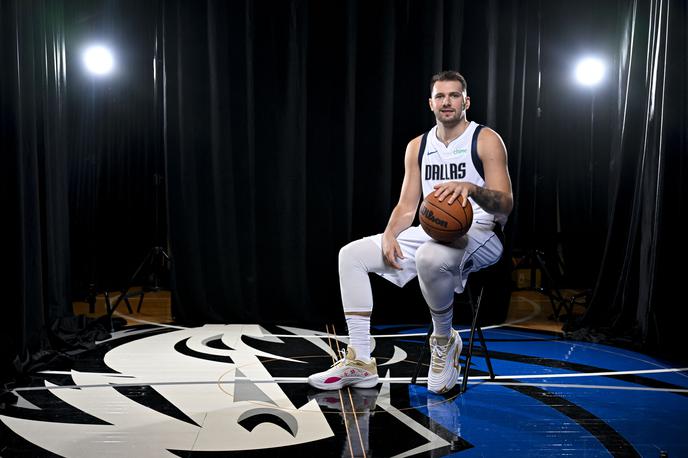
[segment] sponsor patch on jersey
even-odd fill
[[[454,149],[452,152],[453,155],[458,156],[466,154],[468,150],[466,149],[468,148],[461,148],[459,149]]]

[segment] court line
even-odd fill
[[[617,351],[620,349],[608,344],[564,339],[565,340],[554,340],[542,338],[541,340],[546,340],[549,342],[556,344],[573,346],[602,353],[608,353],[616,357],[620,357],[634,361],[641,362],[653,366],[661,368],[665,368],[667,367],[655,361],[642,358],[638,356],[648,357],[646,355],[630,350],[625,350],[634,353],[632,354],[628,354]],[[496,332],[521,337],[520,330],[513,330],[503,329]],[[679,376],[688,378],[688,374],[678,373]]]
[[[389,383],[382,383],[376,402],[376,405],[394,417],[402,423],[422,437],[426,439],[427,442],[396,456],[401,457],[410,456],[414,456],[423,452],[430,452],[439,448],[452,445],[447,440],[438,435],[438,432],[429,429],[424,425],[410,417],[405,411],[414,409],[421,406],[406,408],[398,408],[392,405],[391,400],[391,392]],[[386,378],[390,378],[389,376],[390,370],[387,369]],[[427,401],[423,407],[427,407]],[[451,401],[441,401],[444,402],[453,402]]]
[[[672,372],[679,372],[688,371],[688,368],[664,368],[662,369],[650,369],[638,370],[616,371],[607,371],[584,373],[566,373],[544,374],[505,375],[501,375],[495,376],[495,379],[507,379],[511,378],[520,379],[545,378],[564,378],[577,377],[600,376],[630,375],[663,373]],[[475,377],[469,377],[469,379],[489,379],[489,376],[477,376]]]
[[[554,373],[532,374],[510,375],[496,375],[494,379],[511,379],[534,378],[560,378],[577,377],[600,376],[628,375],[651,374],[657,373],[680,372],[688,371],[688,367],[683,368],[674,368],[652,369],[617,371],[608,371],[581,373]],[[259,380],[259,382],[273,382],[280,383],[283,381],[289,381],[296,380],[307,381],[307,377],[274,377],[274,378],[263,380]],[[42,374],[65,375],[72,375],[72,371],[47,370],[38,372]],[[87,374],[96,374],[105,376],[120,377],[134,377],[125,374],[107,373],[101,373],[81,372]],[[410,379],[410,377],[395,377],[391,378],[379,378],[379,380],[387,380]],[[472,376],[468,379],[491,379],[487,375],[485,376]],[[235,377],[235,380],[249,380],[256,381],[246,377]]]
[[[70,385],[30,387],[17,388],[13,391],[28,391],[62,389],[72,389],[114,387],[154,386],[171,385],[180,385],[229,384],[239,381],[250,381],[254,383],[307,383],[307,377],[277,377],[262,380],[245,377],[235,377],[236,379],[220,381],[215,380],[209,381],[204,380],[177,382],[173,381],[165,382],[154,382],[87,384],[89,385]],[[654,369],[629,371],[616,371],[585,373],[543,374],[499,375],[495,376],[495,380],[514,379],[534,379],[588,377],[622,375],[646,374],[688,371],[688,367],[684,368]],[[379,379],[380,383],[393,383],[410,384],[411,377],[383,377]],[[621,387],[627,389],[683,392],[684,389],[656,388],[640,387],[636,388],[630,387]],[[468,383],[483,383],[489,380],[489,376],[471,376]],[[44,371],[43,374],[71,375],[72,371]],[[428,379],[424,377],[418,377],[419,381],[424,382]],[[545,386],[537,383],[528,383],[534,385]],[[506,383],[504,382],[489,382],[493,383]]]
[[[640,387],[613,385],[561,384],[541,382],[514,382],[484,379],[480,377],[470,377],[468,383],[472,385],[490,384],[507,386],[512,385],[590,389],[599,389],[679,393],[688,393],[688,389],[678,388],[674,389],[669,388]],[[79,385],[63,385],[15,388],[12,392],[45,391],[64,389],[119,388],[117,387],[164,386],[187,385],[224,385],[250,379],[243,377],[234,380],[218,382],[217,380],[206,381],[163,382],[141,383],[101,384]],[[281,384],[294,383],[302,384],[308,382],[304,376],[271,380],[249,380],[253,383],[277,383]],[[411,384],[411,377],[390,377],[379,379],[381,383],[400,384]],[[418,377],[417,383],[422,384],[428,380],[423,377]]]
[[[657,388],[651,387],[636,387],[613,385],[595,385],[573,384],[540,383],[502,382],[498,381],[489,383],[491,384],[507,386],[528,385],[540,387],[559,388],[599,389],[614,390],[641,391],[660,392],[679,393],[688,393],[688,389]],[[483,382],[475,381],[471,382],[469,378],[469,384],[483,384]]]

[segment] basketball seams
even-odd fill
[[[430,202],[426,204],[426,207],[434,210],[436,214],[444,216],[448,219],[450,219],[453,223],[457,225],[457,229],[451,230],[453,229],[446,229],[438,228],[439,230],[448,231],[463,230],[463,223],[459,220],[453,215],[447,212],[442,208],[437,206]]]

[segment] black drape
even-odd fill
[[[170,243],[174,260],[174,314],[183,322],[230,321],[317,321],[341,317],[337,276],[337,250],[355,238],[382,231],[397,197],[403,175],[403,156],[406,143],[434,124],[427,105],[430,75],[463,62],[472,100],[471,117],[502,131],[515,162],[519,160],[526,91],[522,66],[527,52],[528,11],[515,3],[488,2],[487,8],[451,1],[362,2],[254,1],[209,3],[167,2],[164,6],[166,145],[169,177]],[[397,292],[376,282],[377,316],[424,320],[426,313],[416,286]],[[503,276],[499,305],[504,313],[508,302],[508,280]],[[496,78],[503,71],[509,78]]]
[[[6,319],[2,320],[3,378],[15,370],[6,366],[14,359],[16,367],[25,369],[55,356],[52,350],[61,346],[50,329],[60,321],[76,333],[85,321],[66,322],[72,314],[72,301],[86,299],[87,295],[121,287],[154,241],[164,237],[156,236],[153,181],[155,171],[162,174],[162,130],[155,125],[152,57],[154,53],[154,6],[136,2],[121,4],[111,2],[11,1],[0,2],[0,57],[3,62],[0,82],[1,200],[6,248],[2,264],[2,288]],[[87,76],[80,57],[87,44],[94,41],[119,44],[116,54],[117,73],[113,79]],[[163,211],[158,231],[164,231],[165,216]]]
[[[59,317],[71,314],[70,289],[70,255],[67,157],[69,153],[67,141],[66,98],[67,81],[66,76],[64,12],[63,1],[27,2],[15,1],[0,3],[2,75],[0,86],[0,136],[2,140],[2,163],[0,178],[4,242],[2,265],[2,286],[3,314],[2,336],[3,365],[15,354],[37,351],[40,347],[43,327]],[[3,377],[11,373],[2,368]]]
[[[613,114],[609,168],[608,227],[603,257],[592,302],[583,322],[587,327],[630,338],[638,345],[662,350],[662,352],[685,358],[685,347],[681,337],[680,326],[688,317],[688,313],[681,303],[681,288],[687,252],[680,221],[688,209],[686,205],[686,135],[688,131],[686,79],[688,75],[686,64],[687,43],[685,2],[666,0],[630,2],[621,6],[617,98]]]
[[[623,334],[635,329],[639,343],[679,349],[678,324],[686,316],[676,297],[683,270],[672,266],[685,255],[680,217],[685,210],[686,134],[686,7],[680,0],[582,1],[572,5],[534,0],[471,2],[442,0],[361,2],[279,1],[5,1],[0,2],[2,77],[0,81],[2,169],[0,187],[7,245],[3,272],[7,317],[1,326],[10,353],[37,348],[42,327],[71,313],[70,302],[91,292],[121,288],[151,246],[169,246],[173,259],[172,283],[174,314],[183,323],[244,321],[317,322],[341,319],[337,269],[337,250],[351,240],[383,230],[400,188],[405,144],[434,124],[427,106],[429,76],[444,68],[456,68],[467,76],[472,103],[469,118],[495,128],[506,142],[517,205],[506,228],[507,248],[501,284],[486,311],[497,322],[504,316],[509,293],[508,272],[511,248],[553,247],[564,256],[570,286],[595,287],[584,326]],[[374,277],[377,322],[426,321],[428,317],[416,284],[400,290]],[[589,49],[606,56],[611,64],[605,82],[594,90],[576,89],[569,76],[573,59]],[[101,80],[85,75],[79,58],[84,45],[97,38],[114,45],[118,72]]]

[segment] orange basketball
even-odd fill
[[[434,239],[441,242],[452,242],[467,233],[472,223],[473,215],[473,210],[470,201],[467,202],[465,207],[461,206],[464,197],[460,196],[450,205],[448,204],[449,196],[440,202],[433,192],[426,197],[420,205],[419,216],[421,226],[428,235]]]

